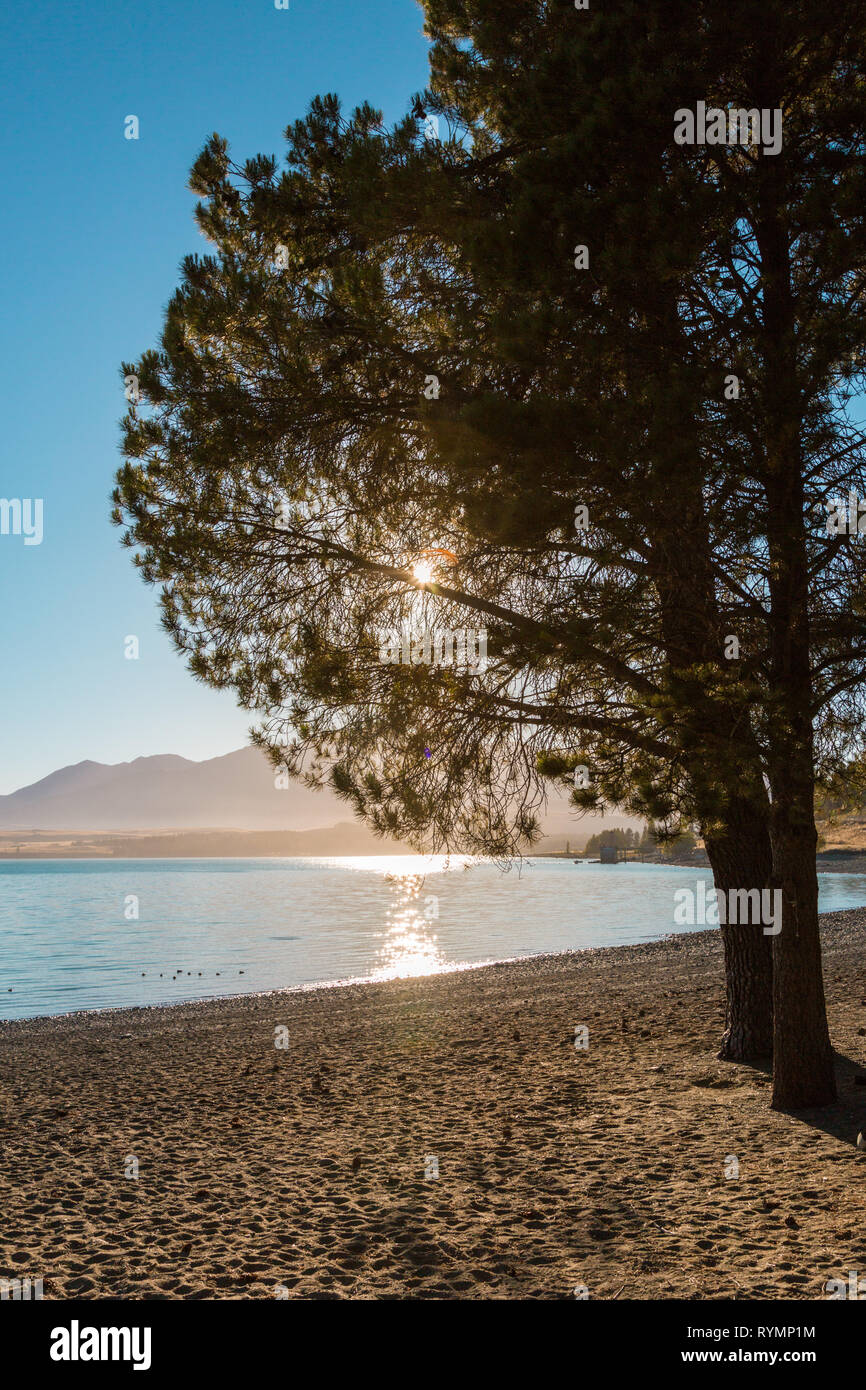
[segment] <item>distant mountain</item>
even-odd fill
[[[173,754],[144,757],[112,766],[88,760],[59,770],[29,786],[0,797],[0,830],[31,831],[110,832],[156,830],[316,831],[340,827],[339,843],[345,843],[348,822],[352,819],[351,807],[331,792],[311,790],[293,780],[287,789],[276,789],[274,770],[261,750],[251,746],[198,763]],[[565,796],[552,794],[544,821],[545,839],[537,848],[548,851],[581,845],[593,832],[614,826],[639,826],[639,822],[621,816],[578,819],[569,808]],[[377,852],[383,844],[365,827],[358,824],[353,852]],[[359,846],[369,841],[368,851]]]
[[[88,760],[59,770],[35,783],[0,798],[0,827],[9,829],[102,830],[230,828],[248,830],[307,830],[323,828],[351,818],[351,808],[329,791],[313,791],[294,781],[283,791],[274,786],[275,773],[262,751],[249,747],[198,763],[173,754],[145,757],[112,766]]]

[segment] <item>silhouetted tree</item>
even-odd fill
[[[576,806],[619,805],[675,830],[699,821],[719,888],[782,885],[786,914],[776,945],[776,1105],[821,1103],[834,1093],[818,951],[814,850],[812,718],[828,744],[852,723],[862,651],[858,558],[817,532],[808,515],[829,480],[859,467],[858,446],[842,411],[843,386],[859,371],[862,175],[851,159],[863,136],[856,11],[843,2],[830,23],[800,5],[619,4],[598,12],[512,0],[431,1],[432,89],[392,132],[368,106],[345,122],[331,97],[290,128],[287,170],[261,155],[238,168],[215,136],[192,171],[201,224],[218,255],[187,260],[158,351],[123,369],[138,374],[147,407],[130,409],[115,509],[150,581],[162,584],[165,621],[195,672],[263,714],[259,740],[293,771],[329,781],[378,829],[436,849],[448,844],[505,856],[533,837],[545,777],[574,780]],[[758,924],[724,929],[728,982],[727,1055],[750,1057],[770,1046],[770,944]],[[783,109],[786,135],[782,153],[673,143],[674,112],[698,99]],[[487,629],[488,669],[429,664],[422,632]],[[407,665],[379,659],[402,631],[415,634]],[[420,110],[442,117],[444,142],[420,139]],[[738,398],[724,394],[732,371],[744,385]]]

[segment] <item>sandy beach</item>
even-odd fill
[[[715,1060],[724,1008],[719,936],[708,931],[647,945],[546,957],[427,978],[0,1024],[0,1278],[43,1277],[45,1298],[197,1299],[348,1298],[570,1299],[580,1284],[596,1299],[821,1299],[826,1281],[866,1267],[864,1235],[866,1152],[856,1150],[856,1133],[866,1126],[866,977],[866,909],[823,918],[828,1006],[838,1065],[840,1100],[834,1109],[791,1116],[770,1112],[768,1075]],[[575,1025],[589,1027],[589,1050],[574,1049]],[[739,1178],[724,1175],[729,1155],[739,1160]]]

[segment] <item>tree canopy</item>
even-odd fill
[[[864,105],[861,8],[843,0],[829,17],[803,4],[620,3],[593,10],[516,0],[428,0],[431,86],[391,130],[371,105],[344,116],[336,96],[321,97],[286,131],[287,155],[232,162],[226,140],[214,134],[192,169],[198,221],[215,254],[187,258],[159,346],[123,367],[141,386],[127,416],[115,511],[147,579],[161,586],[165,622],[198,677],[235,690],[260,719],[258,740],[293,772],[328,782],[380,831],[425,846],[508,856],[533,839],[547,777],[568,782],[577,808],[614,803],[676,832],[696,822],[713,848],[748,810],[747,839],[760,824],[794,921],[813,892],[790,867],[814,834],[814,774],[832,778],[859,747],[864,644],[863,560],[854,536],[827,533],[827,496],[864,488],[863,438],[853,406],[864,366]],[[676,144],[675,113],[696,104],[782,112],[783,143],[777,153],[738,143]],[[484,639],[486,663],[426,660],[425,632]],[[407,636],[408,662],[381,659],[397,636]],[[424,136],[429,113],[440,121],[441,140]]]

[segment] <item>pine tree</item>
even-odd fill
[[[737,25],[705,4],[624,4],[598,12],[512,0],[429,3],[432,88],[415,106],[437,110],[449,133],[438,145],[420,138],[418,111],[389,132],[369,106],[345,121],[335,98],[320,99],[290,130],[286,171],[264,156],[237,167],[215,135],[193,169],[200,221],[218,255],[187,260],[160,345],[135,367],[147,405],[130,407],[116,505],[148,579],[162,585],[165,621],[198,676],[237,691],[262,717],[259,740],[293,771],[328,781],[380,830],[434,848],[450,845],[506,856],[535,835],[545,776],[570,780],[587,763],[593,784],[574,786],[576,806],[619,805],[659,823],[663,835],[699,821],[718,888],[764,886],[778,873],[787,913],[776,945],[776,1104],[814,1103],[832,1097],[812,875],[796,865],[809,840],[806,802],[814,767],[807,706],[849,727],[861,633],[856,623],[804,626],[803,560],[829,548],[806,533],[804,477],[813,493],[845,440],[834,393],[841,372],[854,373],[862,329],[856,285],[862,259],[853,212],[860,187],[849,166],[860,92],[850,77],[854,11],[842,4],[830,32],[803,8],[735,5]],[[770,71],[800,134],[786,160],[738,149],[675,146],[674,111],[725,90],[744,105]],[[729,1008],[724,1054],[747,1058],[770,1046],[770,940],[752,924],[725,928]],[[435,625],[486,631],[489,669],[430,665],[419,634]],[[794,248],[801,288],[817,265],[821,291],[805,289],[792,319],[779,258],[780,223],[807,227]],[[836,617],[860,579],[856,562],[833,547],[835,603],[821,568],[820,602]],[[791,388],[791,346],[803,324],[805,311],[815,379]],[[380,636],[410,630],[410,664],[382,662]],[[733,364],[749,389],[740,400],[724,395]],[[795,1028],[801,999],[809,1037],[797,1063]],[[787,63],[765,64],[770,36]]]
[[[859,470],[860,438],[847,427],[846,398],[863,367],[863,223],[856,206],[863,193],[863,7],[842,4],[830,18],[805,5],[702,5],[620,5],[595,12],[574,44],[573,18],[554,6],[507,7],[494,33],[491,3],[431,3],[434,85],[446,104],[494,132],[498,148],[533,163],[538,185],[554,190],[544,207],[559,206],[564,186],[577,193],[571,221],[587,244],[602,239],[595,279],[584,281],[612,312],[603,321],[634,335],[640,381],[663,380],[666,423],[693,450],[701,420],[710,424],[724,478],[725,515],[709,560],[725,585],[743,599],[737,627],[754,629],[751,668],[762,684],[760,731],[772,801],[770,820],[774,881],[783,892],[783,927],[774,944],[775,1106],[822,1104],[835,1096],[821,975],[815,863],[813,720],[825,701],[860,684],[863,627],[843,601],[860,598],[861,574],[842,576],[843,635],[835,642],[813,622],[816,611],[827,610],[829,556],[816,552],[810,530],[810,492],[839,456]],[[677,674],[699,675],[695,657],[713,667],[712,604],[698,564],[676,595],[681,606],[701,609],[704,625],[677,621],[677,603],[670,608],[670,648],[682,643]],[[721,120],[724,137],[675,152],[657,148],[665,106],[681,117],[698,96]],[[565,89],[584,96],[617,49],[622,54],[616,96],[595,102],[583,121],[575,110],[571,146],[561,101],[551,118],[539,94],[552,96],[556,75]],[[685,457],[670,477],[690,527],[698,496]],[[556,215],[544,230],[536,217],[532,245],[556,245]],[[732,105],[741,131],[752,123],[752,148],[729,138]],[[748,547],[737,572],[725,564],[737,539]],[[611,256],[598,219],[623,234]],[[679,346],[683,363],[664,379],[665,363]],[[573,182],[558,179],[578,147]],[[749,515],[757,493],[764,503],[761,522]],[[685,383],[692,406],[675,408]],[[692,694],[685,704],[690,717],[701,701]],[[705,377],[688,371],[696,357]],[[711,836],[706,844],[719,879]],[[751,984],[753,970],[734,972]],[[647,278],[642,288],[636,256]]]

